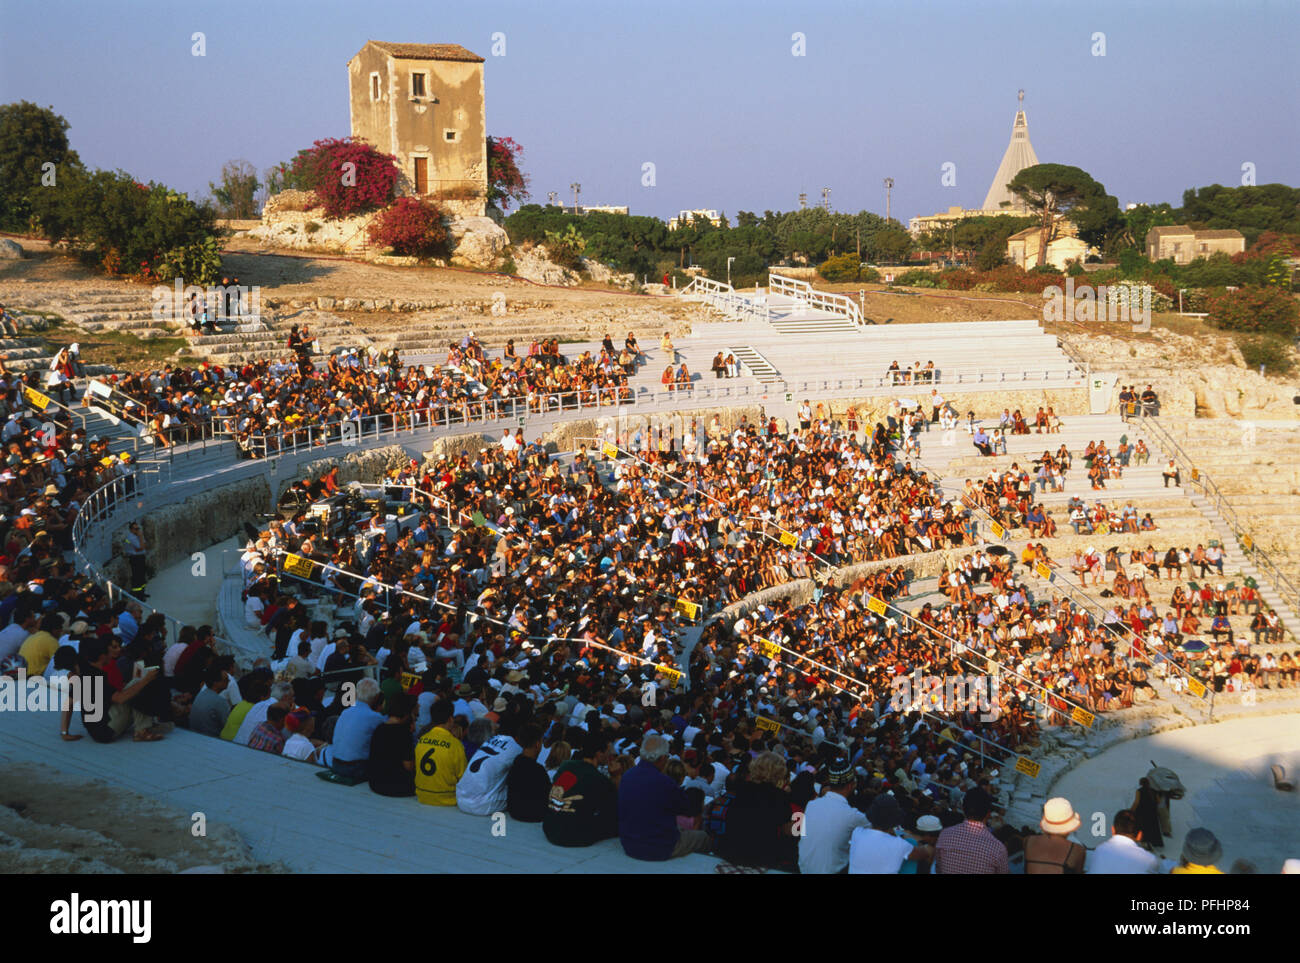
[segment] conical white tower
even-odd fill
[[[1019,90],[1019,105],[1015,118],[1011,139],[991,184],[983,205],[983,210],[999,210],[1006,202],[1011,209],[1024,209],[1025,205],[1020,199],[1008,191],[1006,186],[1021,170],[1039,163],[1029,138],[1026,116],[1023,108],[1024,90]]]

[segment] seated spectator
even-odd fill
[[[511,817],[520,821],[533,823],[542,822],[546,812],[551,785],[551,780],[544,766],[539,763],[537,758],[542,748],[542,729],[534,723],[527,723],[520,727],[516,740],[522,747],[522,751],[514,760],[507,778],[507,811]]]
[[[261,719],[255,721],[247,731],[251,732],[252,727],[265,718],[265,708],[276,700],[270,699],[271,684],[268,676],[258,672],[241,679],[241,700],[232,709],[220,734],[221,739],[233,741],[242,728],[244,721],[256,705],[262,705]]]
[[[363,678],[356,685],[356,703],[343,710],[335,725],[331,743],[321,755],[322,762],[339,776],[360,782],[368,779],[370,746],[374,731],[388,719],[379,710],[384,698],[378,683],[371,678]]]
[[[723,858],[738,865],[787,870],[794,870],[798,859],[798,839],[794,835],[793,815],[788,787],[789,773],[784,761],[778,754],[768,751],[760,754],[749,764],[748,778],[735,787],[735,798],[728,812],[726,833],[718,840],[717,851]]]
[[[861,811],[850,805],[849,800],[857,786],[856,771],[846,758],[831,764],[826,780],[827,787],[820,797],[809,802],[806,807],[802,835],[798,843],[800,874],[840,874],[848,871],[850,856],[850,839],[855,830],[867,827],[867,818]]]
[[[507,780],[514,760],[522,752],[522,748],[509,732],[503,731],[483,743],[473,754],[463,775],[456,785],[457,806],[463,811],[472,815],[488,816],[505,811],[507,802]]]
[[[964,821],[944,829],[940,834],[936,847],[936,866],[938,874],[1008,874],[1008,848],[989,831],[985,823],[993,808],[993,798],[979,787],[966,792],[963,802]]]
[[[285,729],[288,734],[281,754],[287,758],[319,764],[318,758],[320,749],[327,745],[323,741],[313,738],[315,719],[311,712],[299,708],[285,717]]]
[[[414,770],[414,752],[412,742],[412,730],[414,718],[414,701],[408,694],[398,691],[387,696],[387,719],[373,731],[369,751],[369,784],[372,791],[383,796],[403,797],[415,795]]]
[[[878,796],[872,804],[867,816],[871,826],[857,829],[852,833],[848,874],[897,874],[909,858],[926,858],[914,844],[894,834],[894,830],[902,823],[903,815],[897,799],[888,791]]]
[[[619,834],[619,802],[621,771],[616,761],[609,760],[609,736],[602,730],[588,732],[583,738],[581,758],[568,761],[559,766],[550,790],[543,826],[546,838],[555,845],[569,847],[584,847]],[[612,776],[605,776],[599,769],[608,766]]]
[[[232,708],[224,694],[230,682],[226,669],[214,664],[209,667],[204,679],[204,685],[194,699],[189,716],[189,725],[192,731],[208,736],[219,737]]]
[[[1222,858],[1222,847],[1216,836],[1209,829],[1199,828],[1190,829],[1185,837],[1179,865],[1170,870],[1173,875],[1194,874],[1222,874],[1215,864]]]
[[[1112,836],[1102,843],[1088,856],[1086,872],[1093,875],[1114,874],[1157,874],[1161,872],[1161,859],[1141,846],[1142,836],[1137,820],[1132,811],[1127,809],[1117,812],[1112,824]]]
[[[161,672],[161,667],[151,668],[128,684],[123,679],[114,662],[113,655],[121,649],[116,640],[91,639],[82,643],[78,651],[81,663],[79,673],[84,693],[103,693],[103,699],[83,697],[81,707],[83,724],[94,741],[104,743],[112,741],[134,726],[134,742],[156,741],[164,737],[155,728],[155,718],[133,704],[133,700],[143,692]]]
[[[619,835],[625,853],[632,858],[650,861],[663,861],[706,850],[712,845],[708,834],[703,831],[679,831],[675,816],[689,813],[691,809],[690,799],[682,788],[676,785],[662,772],[667,762],[669,745],[662,736],[647,735],[641,745],[638,763],[621,778],[618,788],[618,809]]]
[[[251,732],[246,745],[254,749],[278,754],[282,753],[286,738],[283,726],[288,713],[283,705],[273,704],[267,708],[264,720],[256,725]]]
[[[1025,874],[1083,874],[1087,850],[1082,845],[1068,838],[1081,825],[1081,819],[1066,799],[1058,797],[1048,800],[1044,805],[1043,816],[1040,821],[1041,835],[1031,835],[1024,840]]]
[[[428,729],[419,735],[416,746],[416,760],[415,785],[416,795],[420,802],[430,805],[456,806],[456,786],[466,769],[467,763],[459,725],[453,719],[454,706],[451,701],[444,699],[433,703],[429,711],[430,724]]]

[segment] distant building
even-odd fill
[[[1028,211],[1024,201],[1009,192],[1006,187],[1021,170],[1039,163],[1028,134],[1027,119],[1023,107],[1024,90],[1019,91],[1019,108],[1015,116],[1010,141],[991,183],[981,209],[968,209],[957,206],[949,207],[946,213],[910,218],[908,231],[915,237],[933,230],[941,230],[962,219],[982,216],[1025,215]]]
[[[600,213],[629,215],[629,207],[625,205],[621,206],[615,205],[581,205],[576,208],[570,205],[550,205],[560,207],[563,213],[580,215],[592,213]]]
[[[1234,229],[1194,230],[1186,225],[1153,227],[1146,236],[1146,254],[1151,261],[1172,259],[1178,264],[1186,264],[1198,258],[1207,257],[1219,252],[1233,254],[1245,252],[1245,240],[1242,234]]]
[[[1064,271],[1070,261],[1076,260],[1082,263],[1090,252],[1089,245],[1077,236],[1077,228],[1067,220],[1061,220],[1056,228],[1058,236],[1048,244],[1046,262]],[[1007,257],[1015,265],[1026,270],[1036,267],[1041,263],[1038,256],[1041,239],[1041,227],[1033,226],[1010,236],[1007,242]]]
[[[678,215],[667,222],[668,230],[675,230],[680,225],[688,225],[698,218],[707,220],[712,225],[716,227],[721,226],[721,219],[717,210],[709,209],[681,210]]]
[[[487,194],[487,160],[483,58],[456,44],[416,44],[369,41],[348,63],[351,134],[396,157],[401,176],[398,187],[402,193],[434,197],[456,214],[485,214]]]

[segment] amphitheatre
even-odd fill
[[[127,497],[90,497],[74,529],[76,565],[117,594],[129,581],[120,543],[128,523],[140,521],[156,568],[145,610],[166,613],[172,635],[181,624],[216,625],[219,648],[244,668],[270,655],[266,636],[246,628],[239,563],[247,523],[266,518],[289,486],[338,465],[340,482],[374,486],[404,464],[477,451],[517,428],[567,466],[580,446],[609,469],[640,462],[628,426],[706,424],[716,416],[725,432],[775,419],[781,435],[797,425],[801,402],[823,405],[840,431],[852,407],[866,429],[886,419],[899,398],[926,405],[932,387],[960,414],[995,426],[1002,410],[1053,408],[1063,424],[1058,435],[1008,435],[1006,453],[982,458],[965,431],[926,427],[915,460],[951,498],[967,481],[1065,445],[1077,458],[1091,441],[1144,440],[1152,455],[1095,496],[1154,515],[1157,531],[1075,535],[1066,523],[1068,496],[1094,501],[1077,468],[1064,490],[1039,496],[1061,523],[1049,546],[1056,572],[1016,567],[1036,601],[1066,596],[1096,614],[1110,606],[1097,581],[1080,587],[1066,561],[1078,550],[1222,544],[1224,582],[1254,585],[1285,626],[1285,639],[1253,646],[1253,654],[1295,652],[1300,614],[1300,429],[1293,385],[1246,370],[1232,344],[1174,314],[1140,335],[1112,325],[1042,327],[1036,299],[868,287],[861,299],[774,272],[766,290],[738,290],[702,279],[683,292],[651,285],[643,295],[592,284],[569,288],[474,271],[386,266],[351,257],[276,250],[237,237],[227,241],[225,268],[261,291],[261,316],[238,333],[188,338],[152,317],[149,288],[104,280],[31,240],[23,260],[0,262],[0,301],[30,325],[0,345],[8,369],[43,368],[61,345],[79,342],[89,378],[107,378],[130,360],[157,368],[175,359],[227,366],[281,357],[290,325],[308,324],[325,349],[400,350],[403,365],[444,363],[448,345],[472,331],[492,358],[504,345],[554,337],[570,358],[634,331],[647,358],[620,404],[541,412],[482,408],[470,423],[363,426],[360,438],[281,444],[268,458],[240,459],[230,438],[204,438],[154,450],[127,421],[75,403],[65,410],[70,421],[135,455],[136,490]],[[551,848],[534,825],[493,840],[481,818],[334,786],[312,778],[311,767],[177,729],[158,745],[59,743],[52,720],[30,713],[9,715],[0,731],[0,764],[19,774],[38,801],[0,827],[46,855],[11,848],[0,859],[23,871],[76,867],[72,846],[111,869],[181,869],[215,864],[231,871],[710,872],[718,859],[698,854],[669,864],[626,859],[612,840],[582,851]],[[1300,838],[1267,784],[1270,763],[1300,767],[1300,687],[1235,689],[1200,698],[1160,680],[1148,700],[1095,715],[1086,727],[1059,716],[1017,753],[1040,769],[1033,778],[1003,751],[994,784],[1009,824],[1036,825],[1044,800],[1064,788],[1082,815],[1123,806],[1150,758],[1177,769],[1189,793],[1174,809],[1174,838],[1198,822],[1213,821],[1228,854],[1276,873],[1284,856],[1300,855]],[[134,792],[185,817],[201,810],[225,835],[205,848],[139,858],[150,843],[132,822],[108,841],[72,812],[75,786],[90,783],[123,810]],[[898,612],[944,602],[936,580],[952,553],[940,550],[827,569],[758,593],[801,603],[886,564],[902,564],[911,584]],[[698,620],[678,619],[684,645],[677,668],[690,676],[690,650],[705,621],[733,620],[759,603],[749,597]],[[1160,399],[1159,415],[1121,419],[1118,392],[1125,384],[1153,385]],[[694,376],[686,391],[665,392],[660,381],[665,331]],[[995,532],[975,511],[982,544],[1001,544],[1016,557],[1032,539],[1022,527]],[[934,382],[896,383],[885,370],[893,362],[933,362],[940,375]],[[709,366],[718,351],[737,355],[737,378],[715,379]],[[1158,610],[1165,609],[1168,581],[1148,582]],[[1162,485],[1162,469],[1173,458],[1183,485]],[[1249,638],[1249,614],[1229,616],[1238,638]],[[1232,805],[1250,805],[1259,818],[1236,823]],[[449,514],[438,522],[445,538],[466,519]],[[342,615],[316,599],[312,607],[330,622]]]

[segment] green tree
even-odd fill
[[[1047,251],[1049,244],[1060,236],[1060,221],[1067,216],[1079,227],[1080,237],[1092,244],[1101,243],[1118,218],[1117,202],[1106,194],[1103,186],[1080,168],[1056,164],[1041,164],[1022,169],[1007,186],[1008,190],[1022,200],[1035,215],[1040,226],[1037,264],[1047,264]]]
[[[1253,244],[1264,231],[1287,233],[1300,233],[1300,189],[1276,183],[1264,185],[1228,188],[1217,184],[1198,189],[1189,189],[1183,193],[1182,220],[1194,228],[1223,229],[1238,229],[1245,237],[1248,245]]]
[[[1006,241],[995,238],[989,239],[980,249],[975,261],[976,266],[979,270],[988,271],[1006,264]]]
[[[256,196],[260,187],[256,171],[252,164],[243,159],[234,159],[223,163],[220,184],[209,183],[209,190],[216,204],[218,213],[225,218],[236,219],[250,219],[257,216]]]
[[[0,106],[0,227],[11,230],[25,230],[33,211],[33,196],[35,192],[57,191],[74,171],[81,169],[81,162],[76,152],[70,149],[67,134],[68,122],[50,108],[42,108],[33,103],[23,101]],[[49,185],[47,175],[53,170],[54,183]]]
[[[871,238],[870,247],[873,258],[877,261],[883,263],[902,263],[912,248],[913,240],[907,231],[890,228],[875,232]]]

